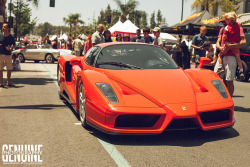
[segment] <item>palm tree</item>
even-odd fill
[[[194,0],[192,4],[191,8],[194,9],[198,7],[201,7],[202,10],[206,10],[205,9],[209,11],[214,17],[217,14],[218,8],[221,0]]]
[[[222,11],[227,12],[235,11],[236,12],[239,8],[239,3],[246,0],[194,0],[191,7],[194,9],[197,7],[201,7],[202,10],[206,9],[211,12],[212,15],[216,16],[219,6],[222,10]]]
[[[114,0],[120,9],[121,15],[121,21],[123,22],[127,20],[126,17],[128,15],[129,15],[130,19],[135,12],[135,9],[137,6],[139,2],[135,0],[127,0],[129,1],[125,4],[122,3],[121,0]]]
[[[77,14],[70,14],[69,13],[68,18],[65,18],[64,16],[63,21],[64,21],[66,25],[67,23],[70,27],[70,35],[71,37],[72,27],[75,31],[79,23],[82,24],[84,24],[84,21],[82,20],[80,20],[81,14],[75,13]]]

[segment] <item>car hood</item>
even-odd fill
[[[191,83],[189,79],[186,75],[183,70],[179,69],[164,69],[162,70],[108,70],[104,72],[111,79],[130,88],[152,101],[158,105],[161,106],[169,104],[186,103],[195,103],[195,94]]]

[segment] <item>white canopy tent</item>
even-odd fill
[[[80,37],[81,39],[86,41],[88,38],[85,34],[81,34]]]
[[[112,34],[114,32],[122,26],[123,24],[120,20],[119,18],[119,21],[114,25],[110,28],[109,29],[109,30]]]
[[[59,37],[59,40],[65,39],[63,40],[67,41],[68,39],[68,37],[65,33]]]
[[[138,27],[133,24],[130,20],[126,20],[122,25],[123,26],[119,26],[121,27],[117,29],[119,30],[115,30],[118,31],[130,33],[136,33],[136,30],[139,29]]]

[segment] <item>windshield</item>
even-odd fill
[[[128,69],[178,69],[178,67],[170,56],[162,49],[161,48],[150,45],[130,44],[123,44],[125,45],[118,44],[120,45],[115,45],[104,47],[100,52],[97,58],[95,65],[95,67],[99,68],[110,69],[123,69],[121,70]]]
[[[41,44],[40,43],[39,48],[44,49],[53,49],[51,45],[47,44]]]

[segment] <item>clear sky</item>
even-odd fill
[[[67,17],[70,13],[81,13],[81,20],[85,21],[86,25],[93,20],[94,16],[96,20],[99,15],[101,9],[105,9],[109,3],[112,9],[119,9],[114,1],[115,0],[55,0],[55,7],[49,7],[49,0],[40,0],[38,9],[31,5],[32,11],[32,18],[37,17],[38,19],[38,24],[41,23],[48,22],[54,25],[64,25],[63,21],[63,17]],[[165,17],[169,26],[173,25],[181,20],[181,10],[182,0],[138,0],[139,4],[136,10],[145,10],[148,14],[148,20],[150,17],[154,10],[155,11],[161,10],[163,17]],[[191,11],[191,4],[193,0],[184,0],[184,13],[183,18],[187,17],[195,11]],[[18,0],[11,0],[13,3]],[[122,0],[124,3],[129,0]],[[8,3],[10,0],[7,0]],[[149,20],[148,23],[149,25]]]

